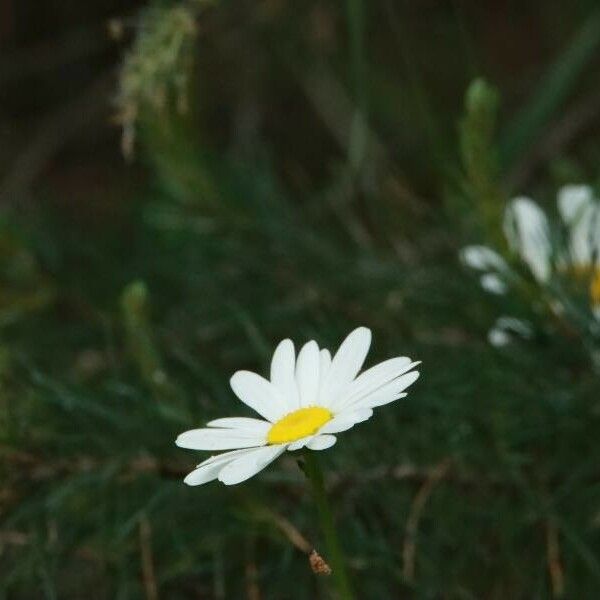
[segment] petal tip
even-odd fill
[[[185,440],[189,432],[184,432],[180,434],[179,434],[175,440],[175,445],[181,448],[187,448],[187,445],[185,445]]]
[[[357,328],[356,328],[353,333],[359,333],[368,337],[372,337],[372,333],[371,329],[365,326],[361,326]]]
[[[194,487],[202,484],[195,483],[193,480],[193,476],[194,472],[193,472],[189,474],[183,479],[183,483],[187,485],[187,486]]]

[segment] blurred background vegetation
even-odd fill
[[[487,345],[486,333],[498,314],[522,315],[528,310],[518,298],[486,296],[456,258],[464,243],[503,243],[498,219],[512,194],[529,193],[550,208],[560,183],[599,181],[600,148],[600,11],[595,0],[564,2],[501,0],[315,0],[61,1],[31,2],[0,0],[0,599],[297,599],[334,597],[327,578],[312,575],[304,551],[321,545],[309,493],[293,457],[283,458],[261,476],[240,487],[187,488],[180,480],[202,457],[173,446],[178,432],[240,408],[228,387],[229,374],[242,367],[264,371],[275,343],[285,336],[335,347],[356,324],[374,329],[373,360],[403,353],[424,361],[421,379],[408,398],[347,435],[323,458],[358,598],[495,599],[596,598],[600,583],[600,385],[584,344],[567,331],[498,349]]]

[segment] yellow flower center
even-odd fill
[[[600,266],[596,266],[583,264],[572,266],[572,272],[576,279],[590,280],[589,289],[590,301],[593,308],[597,308],[600,307]]]
[[[305,407],[297,410],[287,415],[272,425],[268,433],[267,440],[269,444],[278,444],[292,442],[313,434],[326,423],[332,419],[333,415],[329,410],[321,407]]]
[[[590,296],[593,308],[600,307],[600,267],[596,267],[590,285]]]

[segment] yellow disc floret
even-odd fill
[[[600,309],[600,265],[584,264],[576,264],[571,267],[569,271],[572,276],[579,281],[589,282],[589,296],[592,309]]]
[[[600,308],[600,267],[596,267],[590,285],[590,295],[591,303],[593,308]]]
[[[321,407],[305,407],[297,410],[287,415],[272,425],[268,433],[267,440],[269,444],[279,444],[292,442],[313,434],[317,432],[324,424],[331,420],[333,416],[329,410]]]

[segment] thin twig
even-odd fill
[[[225,575],[224,554],[222,542],[218,541],[214,546],[213,589],[213,595],[216,600],[225,600],[227,596]]]
[[[159,600],[158,589],[155,573],[152,552],[152,535],[151,526],[148,519],[144,514],[139,521],[139,531],[140,547],[142,568],[143,584],[146,597],[147,600]]]
[[[247,600],[261,600],[262,596],[259,585],[258,570],[254,556],[254,549],[252,546],[249,553],[250,555],[246,561],[245,566],[245,580],[246,596]]]
[[[258,574],[257,567],[255,562],[248,562],[245,567],[246,587],[246,594],[248,600],[261,600],[261,594],[257,579],[258,579]]]
[[[546,534],[547,564],[552,590],[553,598],[562,598],[564,593],[565,584],[564,573],[560,553],[558,529],[554,522],[548,521],[546,524]]]
[[[403,574],[405,579],[410,582],[414,580],[415,570],[416,542],[419,524],[423,511],[428,500],[436,485],[444,478],[450,467],[451,461],[447,459],[437,465],[432,471],[430,476],[423,484],[417,493],[414,500],[406,523],[405,540],[402,553],[403,561]]]
[[[258,516],[273,523],[283,534],[297,549],[306,554],[310,554],[314,547],[291,522],[273,511],[266,509],[261,509],[258,514]]]

